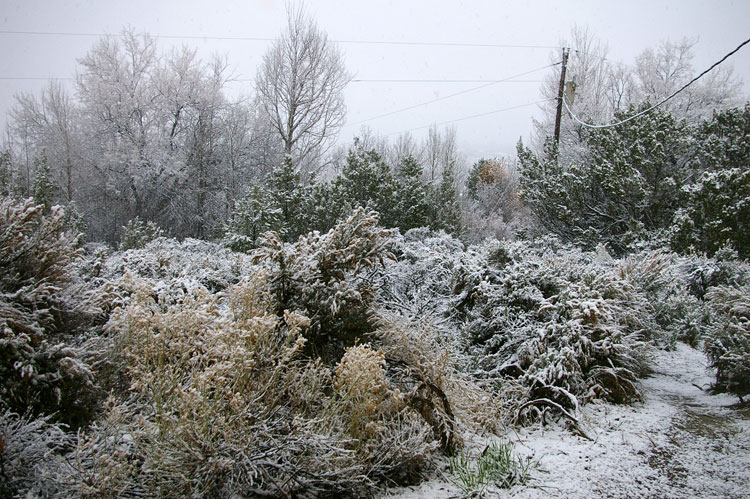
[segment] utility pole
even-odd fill
[[[561,73],[559,87],[557,108],[554,132],[554,138],[555,150],[557,150],[559,146],[559,139],[564,93],[566,70],[569,53],[569,48],[563,48],[563,53]]]

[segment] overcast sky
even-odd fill
[[[339,41],[349,69],[359,81],[385,79],[500,80],[545,66],[560,52],[559,46],[574,24],[585,27],[609,47],[609,59],[631,64],[637,54],[665,39],[677,41],[685,37],[696,39],[694,69],[701,72],[750,36],[750,0],[595,1],[409,0],[364,1],[308,0],[305,7],[331,39]],[[91,33],[117,34],[126,26],[157,36],[208,38],[159,39],[160,47],[181,44],[196,47],[204,58],[216,53],[226,55],[238,81],[231,83],[231,92],[253,95],[253,77],[269,41],[221,40],[210,37],[274,38],[279,35],[285,24],[285,2],[272,0],[196,1],[0,0],[0,30],[82,34],[78,36],[0,33],[0,124],[3,128],[15,93],[24,90],[37,92],[46,82],[19,78],[73,77],[77,59],[85,55],[96,39]],[[538,105],[525,105],[540,100],[539,81],[550,68],[517,78],[515,83],[498,83],[408,111],[365,122],[374,132],[384,135],[410,130],[420,138],[429,126],[517,106],[527,106],[454,122],[461,148],[469,159],[486,156],[512,155],[519,137],[528,138],[533,116],[540,116]],[[364,81],[351,83],[346,91],[348,125],[342,132],[339,140],[348,141],[359,131],[363,120],[480,86],[480,82],[405,83]],[[750,45],[729,60],[745,84],[745,94],[750,87]],[[440,43],[534,46],[538,48],[445,46]],[[417,42],[422,44],[349,43],[354,42]]]

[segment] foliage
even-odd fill
[[[122,252],[131,249],[141,249],[148,243],[156,239],[164,236],[164,232],[154,221],[145,222],[136,216],[135,218],[129,221],[127,225],[123,227],[119,248]]]
[[[111,401],[107,418],[79,439],[72,474],[62,481],[74,492],[85,495],[138,494],[170,496],[203,495],[313,494],[359,495],[370,493],[380,479],[401,480],[420,474],[434,446],[429,428],[386,378],[383,354],[364,344],[347,349],[334,370],[324,366],[320,360],[303,356],[306,330],[313,324],[305,315],[287,310],[279,317],[268,282],[273,277],[259,267],[251,276],[223,292],[211,293],[200,287],[175,300],[170,292],[154,293],[154,282],[126,276],[119,284],[130,292],[126,306],[113,312],[108,327],[115,336],[114,355],[120,358],[134,397],[131,401]]]
[[[398,164],[395,177],[396,184],[395,201],[396,225],[403,234],[410,229],[428,226],[429,219],[428,189],[421,179],[423,172],[422,166],[411,156],[407,156]]]
[[[712,367],[717,368],[715,389],[722,391],[730,391],[741,398],[750,394],[750,287],[746,285],[741,287],[720,286],[713,288],[707,293],[706,297],[717,317],[709,330],[704,347]]]
[[[282,314],[284,310],[300,310],[311,319],[311,325],[306,330],[306,336],[310,341],[310,347],[320,355],[338,358],[344,347],[352,345],[357,337],[361,337],[372,330],[369,314],[375,290],[370,274],[389,257],[388,249],[391,244],[391,231],[377,226],[378,220],[376,212],[366,212],[360,208],[355,210],[349,217],[325,234],[314,232],[302,237],[294,244],[284,244],[278,234],[271,232],[264,235],[262,244],[254,254],[254,259],[269,272],[268,286],[278,314]]]
[[[750,103],[743,108],[737,108],[715,113],[712,119],[701,124],[696,133],[696,161],[694,166],[698,173],[697,178],[691,183],[683,187],[680,207],[675,214],[670,229],[671,246],[678,251],[699,251],[711,255],[724,246],[732,246],[742,258],[750,257],[750,227],[747,222],[750,218],[750,170],[748,163],[750,156],[750,141],[747,136],[750,129]]]
[[[53,203],[54,195],[54,185],[51,180],[51,172],[47,161],[46,152],[42,151],[40,157],[35,160],[35,165],[36,175],[34,179],[32,198],[35,202],[44,206],[45,212],[48,212]]]
[[[270,206],[270,200],[264,189],[259,184],[255,183],[250,186],[246,195],[236,203],[234,210],[226,228],[223,243],[226,247],[238,252],[246,252],[257,247],[262,233],[276,228],[280,225],[278,212],[273,210]]]
[[[44,215],[43,205],[36,205],[30,200],[16,203],[6,198],[0,202],[0,322],[0,377],[2,384],[0,395],[2,402],[17,413],[54,414],[55,419],[77,426],[85,422],[95,408],[93,372],[74,345],[72,337],[91,312],[86,302],[86,293],[75,282],[73,263],[82,255],[78,245],[78,235],[64,230],[64,215],[61,207],[51,207],[49,215]]]
[[[357,146],[348,152],[345,164],[340,174],[334,181],[334,191],[339,198],[339,205],[347,204],[354,208],[358,207],[378,212],[380,223],[387,227],[394,227],[395,207],[395,183],[389,167],[376,150],[365,150]]]
[[[512,239],[520,230],[528,216],[524,211],[519,195],[519,179],[517,169],[506,161],[501,159],[480,159],[471,169],[466,183],[469,209],[464,210],[463,217],[470,242],[480,242],[488,238],[494,237],[498,239]]]
[[[513,454],[512,444],[508,442],[492,442],[476,457],[463,452],[450,458],[449,467],[453,482],[460,487],[465,495],[482,493],[490,486],[500,488],[510,488],[516,485],[522,485],[527,482],[533,467],[532,461]]]
[[[192,239],[186,239],[181,242],[166,238],[158,238],[148,243],[142,248],[116,252],[106,256],[103,262],[97,264],[97,269],[100,287],[105,289],[126,275],[156,280],[160,289],[171,290],[176,296],[183,295],[193,288],[201,286],[213,291],[221,291],[238,282],[251,267],[250,258],[246,255],[235,253],[214,243]]]
[[[684,166],[689,138],[685,124],[679,123],[668,113],[657,110],[617,127],[600,129],[584,132],[587,153],[581,162],[568,165],[559,165],[554,154],[539,158],[519,142],[518,155],[521,166],[521,182],[523,197],[545,227],[564,239],[591,249],[601,242],[617,254],[632,250],[636,242],[651,239],[655,233],[668,227],[678,204],[679,190],[691,172]],[[631,108],[627,113],[616,113],[615,119],[619,121],[637,113],[642,108]]]
[[[50,416],[33,418],[29,416],[21,416],[6,409],[0,415],[0,496],[5,497],[22,497],[24,493],[29,497],[49,497],[55,492],[54,477],[61,471],[62,463],[61,454],[71,445],[73,438],[65,431],[66,427],[58,423],[50,423]]]

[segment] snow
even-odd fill
[[[529,484],[508,490],[488,490],[486,495],[496,497],[531,498],[539,497],[566,498],[610,497],[615,498],[649,497],[672,498],[691,497],[714,498],[737,498],[750,496],[750,409],[738,407],[736,398],[725,394],[713,395],[706,391],[713,379],[702,352],[680,343],[674,351],[653,351],[654,374],[640,382],[645,401],[630,406],[595,403],[584,407],[579,414],[582,425],[591,437],[591,441],[575,435],[565,427],[564,421],[552,426],[523,428],[504,436],[514,443],[517,454],[530,457],[539,464]],[[406,499],[421,497],[455,497],[462,494],[443,474],[417,487],[394,490],[384,495]],[[486,441],[474,441],[477,447],[486,445]]]

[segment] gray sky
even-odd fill
[[[350,41],[559,46],[574,24],[586,27],[609,48],[609,59],[631,64],[638,53],[666,39],[677,41],[685,37],[698,39],[693,64],[696,72],[702,71],[750,36],[750,1],[632,0],[624,2],[584,1],[341,0],[307,0],[306,8],[333,40]],[[0,0],[0,31],[20,31],[118,34],[125,25],[156,36],[275,38],[286,23],[284,0],[206,1],[172,0],[78,1]],[[495,80],[517,75],[549,64],[559,48],[467,47],[436,45],[340,43],[348,67],[358,79],[416,79]],[[550,68],[520,77],[520,82],[496,84],[415,109],[365,122],[374,132],[384,135],[410,130],[418,138],[425,134],[428,126],[539,101],[539,82]],[[77,58],[84,56],[97,38],[93,36],[0,34],[0,78],[43,77],[73,77]],[[349,124],[480,86],[481,82],[432,83],[352,82],[346,91]],[[512,155],[518,138],[530,136],[532,116],[540,116],[537,104],[455,122],[460,147],[469,159],[485,156]],[[238,81],[231,83],[231,92],[252,95],[255,70],[270,42],[204,38],[182,39],[160,39],[159,46],[184,45],[196,47],[204,58],[214,53],[226,54]],[[0,79],[0,126],[4,127],[14,94],[23,90],[36,92],[47,83],[40,80]],[[728,60],[745,84],[746,95],[750,84],[750,46]],[[348,141],[361,129],[359,124],[344,127],[339,140]]]

